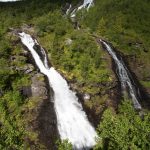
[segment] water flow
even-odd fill
[[[66,15],[68,15],[71,9],[72,5],[70,4],[68,9],[66,11]]]
[[[84,0],[83,4],[79,6],[79,7],[74,9],[71,13],[71,18],[74,18],[76,16],[76,12],[79,10],[84,9],[82,8],[87,8],[88,11],[89,9],[93,4],[94,3],[93,0]]]
[[[82,5],[78,7],[78,11],[79,10],[83,8],[86,8],[87,6],[87,11],[93,4],[93,0],[84,0],[83,4]]]
[[[67,139],[73,144],[74,149],[88,149],[94,146],[95,144],[95,139],[97,136],[95,131],[91,124],[89,122],[85,113],[82,108],[82,105],[79,103],[75,93],[70,90],[65,79],[52,67],[47,69],[48,63],[46,58],[44,62],[43,63],[39,56],[37,52],[35,50],[33,45],[38,44],[36,40],[33,39],[30,35],[26,34],[23,32],[24,33],[19,33],[22,43],[28,48],[32,55],[36,63],[36,64],[42,73],[46,75],[49,81],[50,86],[53,88],[54,94],[54,105],[57,117],[57,125],[60,136],[62,140]],[[44,53],[45,58],[46,57],[46,53]]]
[[[139,104],[137,95],[138,91],[137,93],[135,86],[132,83],[130,78],[129,75],[128,71],[126,67],[122,61],[123,60],[119,60],[117,56],[113,50],[110,45],[109,45],[104,41],[100,40],[105,46],[107,50],[114,60],[117,66],[118,72],[118,76],[120,80],[123,91],[124,91],[128,88],[129,89],[129,93],[132,99],[134,107],[137,109],[141,109],[141,105]]]

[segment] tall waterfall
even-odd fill
[[[42,60],[34,48],[35,45],[39,45],[37,41],[30,36],[30,35],[23,32],[19,34],[22,42],[28,49],[31,53],[33,58],[34,58],[36,64],[42,73],[48,77],[49,83],[52,88],[54,92],[54,105],[57,118],[57,125],[60,136],[62,140],[67,139],[71,142],[74,148],[79,150],[84,149],[88,149],[94,146],[96,142],[95,141],[96,136],[97,138],[96,132],[88,120],[86,115],[84,111],[83,110],[82,105],[78,102],[78,98],[76,97],[75,93],[70,90],[68,85],[66,81],[53,67],[49,68],[48,63],[44,49],[41,48],[42,53],[45,58],[43,62]]]
[[[117,71],[118,75],[118,76],[120,80],[123,92],[124,90],[125,92],[127,88],[129,91],[129,93],[133,102],[134,107],[137,109],[141,109],[141,106],[138,101],[138,90],[137,92],[135,86],[132,82],[129,75],[129,72],[124,64],[122,60],[119,60],[113,49],[113,48],[104,41],[100,40],[100,42],[102,42],[106,48],[106,49],[110,55],[111,55],[117,66],[117,68],[116,68],[118,72]]]

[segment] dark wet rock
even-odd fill
[[[56,115],[54,109],[54,105],[49,99],[45,99],[42,104],[41,103],[38,119],[37,117],[38,123],[38,131],[40,132],[39,134],[39,138],[42,143],[48,148],[46,149],[55,150],[56,150],[56,142],[59,138],[58,134],[57,125]]]
[[[32,96],[31,87],[32,86],[23,86],[20,91],[21,91],[22,94],[26,97],[31,97]]]

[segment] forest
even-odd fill
[[[75,6],[79,3],[79,0],[24,0],[13,3],[0,3],[0,94],[0,150],[20,150],[29,149],[43,150],[52,149],[39,138],[40,134],[38,129],[32,129],[32,122],[36,120],[37,113],[35,113],[41,102],[41,99],[21,93],[26,87],[30,87],[32,83],[31,78],[39,72],[34,63],[31,73],[25,73],[26,67],[33,62],[24,53],[24,48],[19,39],[14,33],[16,31],[24,31],[36,38],[46,51],[51,64],[59,71],[70,84],[71,88],[79,93],[90,95],[90,100],[81,102],[89,115],[89,119],[96,128],[98,136],[97,143],[93,149],[98,150],[150,150],[150,114],[149,110],[150,98],[150,24],[150,0],[95,0],[93,5],[89,10],[83,9],[77,12],[76,17],[76,21],[72,22],[69,15],[66,15],[63,9],[68,2]],[[104,49],[96,41],[95,37],[99,37],[107,41],[111,42],[121,55],[125,57],[126,62],[149,97],[143,100],[143,107],[142,112],[135,110],[130,100],[125,97],[120,97],[121,100],[114,101],[119,97],[119,91],[115,94],[111,92],[118,86],[118,81],[112,67],[113,63],[110,57]],[[54,141],[57,150],[72,150],[72,144],[67,140],[61,141],[57,137]],[[76,27],[76,23],[79,23],[80,31]],[[46,79],[42,76],[39,80],[45,81]]]

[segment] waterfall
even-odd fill
[[[87,11],[93,4],[93,0],[84,0],[83,4],[82,5],[78,7],[78,11],[79,10],[83,8],[86,8],[87,6]]]
[[[123,61],[118,59],[118,58],[113,49],[113,48],[104,41],[100,40],[100,42],[102,42],[106,48],[106,49],[111,56],[115,62],[117,67],[117,71],[119,72],[117,72],[120,82],[121,82],[121,86],[123,91],[126,91],[127,88],[129,91],[129,93],[131,97],[133,104],[136,110],[137,109],[141,109],[141,106],[138,101],[138,90],[137,92],[134,83],[133,85],[129,75],[129,71],[128,71],[126,66],[125,66]]]
[[[72,6],[70,3],[68,10],[67,8],[66,13],[66,15],[68,15]]]
[[[74,148],[80,150],[85,149],[89,149],[95,145],[96,143],[95,139],[97,136],[95,129],[92,126],[88,120],[86,115],[84,111],[83,110],[82,105],[78,102],[78,98],[76,97],[75,93],[70,90],[68,85],[66,81],[53,67],[49,68],[47,59],[46,54],[43,48],[41,48],[42,53],[45,58],[43,62],[40,58],[40,57],[34,48],[35,45],[39,45],[37,41],[33,39],[30,35],[23,32],[19,34],[22,42],[28,49],[31,53],[33,58],[34,58],[36,64],[42,73],[48,77],[49,83],[52,88],[54,92],[54,106],[57,118],[57,125],[60,136],[62,140],[68,139],[72,144]]]
[[[76,8],[72,11],[70,16],[72,17],[70,18],[74,18],[76,15],[76,13],[77,11],[82,9],[83,8],[87,8],[88,11],[89,9],[93,4],[94,3],[93,0],[84,0],[83,4],[81,5],[77,8]]]

